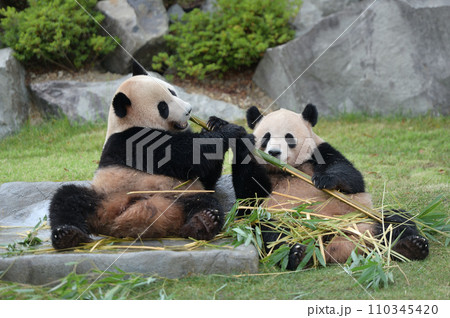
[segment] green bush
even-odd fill
[[[0,14],[5,17],[0,21],[3,31],[2,42],[8,46],[14,49],[16,58],[26,64],[45,64],[49,63],[65,68],[78,69],[94,61],[101,56],[110,52],[115,48],[116,44],[113,39],[98,34],[98,28],[96,24],[82,8],[73,0],[29,0],[29,7],[19,12],[14,7],[8,7],[0,10]],[[103,14],[93,11],[97,0],[85,0],[80,2],[93,16],[100,23],[104,18]]]
[[[297,14],[301,4],[301,0],[217,0],[217,9],[214,13],[204,12],[196,9],[189,13],[184,15],[180,22],[170,25],[170,34],[165,37],[170,53],[164,52],[154,57],[152,67],[159,72],[168,69],[174,71],[183,79],[186,75],[202,79],[208,74],[214,72],[221,74],[230,69],[238,69],[243,66],[251,66],[258,62],[268,48],[287,42],[294,37],[294,32],[289,25],[289,20]]]

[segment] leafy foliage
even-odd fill
[[[345,265],[345,271],[355,277],[359,285],[377,290],[394,282],[393,274],[391,270],[390,262],[393,252],[390,248],[397,242],[385,241],[389,236],[389,231],[380,238],[372,238],[360,232],[361,237],[353,237],[347,233],[345,229],[351,228],[356,224],[369,221],[364,215],[355,212],[331,219],[309,215],[312,211],[307,208],[309,204],[301,204],[294,208],[281,211],[259,206],[254,208],[250,207],[255,199],[237,200],[232,210],[228,213],[225,225],[225,235],[232,237],[234,246],[253,243],[261,256],[261,262],[270,267],[279,265],[283,271],[287,268],[289,259],[290,247],[297,243],[305,246],[305,255],[296,270],[301,270],[307,266],[316,267],[327,267],[324,252],[326,245],[321,238],[337,234],[350,240],[355,244],[356,248],[351,254]],[[445,245],[449,244],[448,214],[438,212],[437,207],[441,204],[443,196],[439,196],[411,220],[416,222],[420,230],[431,239],[440,242],[434,235],[439,234],[446,239]],[[263,228],[268,228],[281,233],[275,242],[263,242],[261,233]],[[247,213],[246,217],[236,217],[239,209],[246,209]],[[369,245],[361,244],[365,239]],[[265,200],[259,199],[263,204]]]
[[[163,52],[153,58],[152,66],[156,70],[161,71],[167,68],[175,71],[182,79],[187,75],[202,79],[208,74],[215,72],[221,74],[230,69],[237,69],[242,66],[250,66],[256,63],[268,48],[287,42],[294,37],[294,32],[288,25],[289,20],[296,15],[301,4],[301,0],[217,0],[217,11],[210,13],[195,9],[189,13],[184,15],[181,20],[171,25],[170,34],[165,37],[168,47],[173,51],[173,55]]]
[[[146,277],[141,274],[131,274],[123,271],[116,267],[114,272],[107,272],[103,273],[99,271],[95,271],[85,274],[78,274],[74,271],[62,279],[56,286],[49,290],[49,293],[53,293],[64,299],[108,300],[119,299],[126,299],[156,281],[154,277]],[[162,299],[168,299],[163,290],[159,293],[164,293],[165,297],[161,296]],[[100,277],[92,283],[91,282],[93,277]]]
[[[296,226],[304,226],[311,230],[316,230],[319,223],[327,223],[327,220],[321,219],[307,219],[300,214],[303,212],[308,212],[307,205],[303,204],[300,205],[292,211],[275,212],[272,214],[262,207],[252,208],[248,208],[248,214],[244,217],[237,217],[238,210],[250,205],[254,199],[237,201],[232,210],[228,213],[224,228],[225,228],[225,235],[232,237],[234,246],[254,244],[258,251],[261,258],[261,262],[271,266],[275,266],[279,264],[282,270],[285,270],[288,264],[290,247],[293,243],[303,243],[306,247],[305,255],[297,270],[303,269],[307,264],[321,265],[326,268],[326,263],[319,248],[321,243],[314,238],[314,234],[309,234],[307,239],[303,239],[295,235],[299,232]],[[262,226],[270,228],[285,234],[276,241],[271,243],[267,243],[268,253],[265,249],[262,234]],[[273,218],[273,214],[278,215]]]
[[[354,250],[346,263],[345,268],[346,272],[357,277],[357,282],[367,288],[373,288],[377,290],[381,287],[388,287],[389,283],[394,283],[393,274],[386,265],[383,259],[379,254],[372,252],[366,256],[357,254]]]
[[[38,222],[30,232],[29,230],[23,241],[15,242],[11,243],[6,246],[7,251],[4,255],[0,254],[0,256],[8,255],[6,256],[22,255],[26,251],[31,251],[35,249],[35,247],[42,244],[42,240],[37,236],[39,231],[47,225],[47,216],[44,216],[42,220],[41,217]]]
[[[5,16],[1,21],[1,26],[4,31],[2,42],[15,50],[15,58],[27,64],[40,63],[48,63],[68,69],[79,69],[87,63],[91,63],[101,56],[110,52],[115,48],[116,44],[111,38],[99,35],[96,24],[75,1],[61,0],[48,1],[44,0],[29,0],[29,7],[19,12],[13,7],[8,7],[0,10],[0,15]],[[80,2],[89,12],[93,12],[97,0],[87,0]],[[105,16],[97,12],[92,14],[96,21],[101,22]]]
[[[450,223],[449,225],[450,218],[448,213],[436,209],[441,205],[444,198],[444,195],[441,194],[432,201],[428,206],[423,209],[416,215],[414,220],[417,224],[419,228],[426,237],[431,240],[436,242],[440,241],[436,238],[436,234],[445,235],[445,246],[448,246],[450,243]]]

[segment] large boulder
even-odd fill
[[[119,79],[110,81],[98,82],[56,81],[51,81],[31,84],[30,89],[34,103],[43,114],[53,116],[65,115],[72,121],[91,121],[107,118],[111,101],[115,92],[122,82],[132,75],[128,75]],[[180,97],[192,105],[194,114],[206,120],[210,116],[215,115],[228,120],[233,121],[244,117],[244,111],[235,105],[221,101],[212,99],[203,95],[186,93],[182,88],[176,87]],[[151,72],[151,76],[163,79],[159,74]]]
[[[319,106],[321,113],[330,114],[345,112],[361,112],[373,114],[442,114],[446,115],[450,113],[450,38],[450,2],[445,0],[431,1],[408,0],[362,1],[346,0],[329,12],[324,12],[326,0],[320,1],[314,4],[309,0],[305,0],[309,9],[311,20],[309,25],[300,26],[298,37],[286,44],[268,50],[258,66],[253,79],[255,83],[268,93],[280,107],[298,110],[299,105],[311,102]],[[360,14],[373,4],[365,13]]]
[[[109,71],[123,74],[129,71],[133,57],[141,62],[142,64],[151,65],[152,57],[164,49],[164,41],[163,36],[168,33],[169,19],[162,0],[106,0],[98,2],[97,8],[105,15],[104,26],[108,33],[119,38],[122,44],[106,57],[103,63],[104,67]]]
[[[17,60],[13,56],[13,50],[9,48],[0,49],[0,139],[9,134],[18,130],[25,121],[27,120],[29,112],[29,98],[25,82],[25,70]]]
[[[51,81],[31,84],[30,89],[34,103],[40,111],[45,117],[65,115],[70,121],[93,121],[107,118],[112,97],[119,86],[126,78],[116,80],[103,82],[54,81]]]

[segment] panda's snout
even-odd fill
[[[269,155],[270,155],[277,158],[278,157],[280,156],[281,152],[281,150],[277,149],[272,149],[268,151]]]

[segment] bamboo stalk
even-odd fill
[[[127,195],[134,194],[150,194],[169,193],[213,193],[216,191],[212,190],[148,190],[144,191],[132,191],[127,193]]]
[[[349,205],[357,210],[378,221],[378,222],[382,222],[382,215],[378,212],[368,207],[362,205],[341,192],[335,190],[321,189],[323,191],[333,197]],[[286,171],[306,182],[314,186],[310,176],[303,172],[293,167],[286,163],[282,162],[278,159],[274,157],[267,154],[259,149],[255,149],[254,154],[258,156],[264,160],[276,166],[286,172]],[[190,120],[194,123],[208,130],[209,129],[204,121],[199,118],[195,116],[191,115]]]
[[[283,209],[282,212],[287,212],[303,214],[307,216],[314,216],[325,219],[336,220],[340,220],[342,219],[338,217],[328,216],[311,212],[299,211],[292,209]],[[265,208],[266,211],[273,212],[279,212],[280,210],[281,209],[273,208]],[[242,209],[244,210],[251,209],[254,207],[248,206],[238,206],[237,210],[238,209]]]
[[[311,204],[317,201],[313,201],[305,199],[304,199],[294,196],[286,194],[280,193],[281,192],[272,191],[272,195],[273,194],[284,197],[289,198],[295,201],[303,202],[307,204]]]

